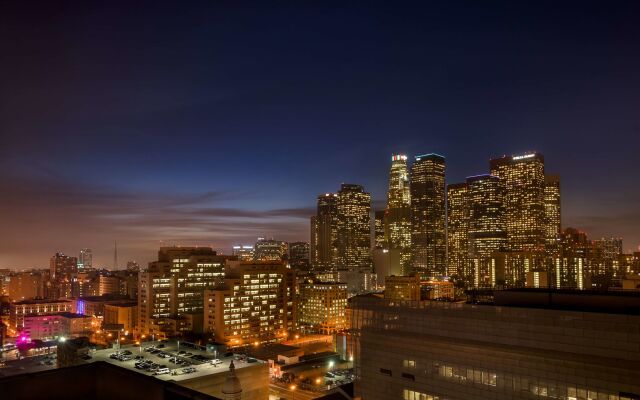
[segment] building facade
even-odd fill
[[[537,307],[477,305],[428,301],[410,302],[359,296],[350,300],[352,344],[355,356],[356,396],[369,400],[403,399],[408,400],[545,399],[587,399],[628,400],[640,398],[640,371],[636,368],[640,360],[640,315],[564,310],[562,305]],[[543,302],[549,301],[549,293],[540,293]],[[594,299],[599,305],[609,300]]]
[[[369,193],[365,192],[361,185],[349,184],[342,184],[337,197],[337,269],[356,270],[363,267],[370,268],[372,264],[371,257],[371,197]]]
[[[412,234],[411,239],[413,267],[415,271],[425,275],[446,275],[446,235],[445,224],[446,220],[445,197],[445,158],[436,154],[417,155],[411,169],[411,184],[410,188],[411,206],[411,216]]]
[[[409,174],[407,166],[407,156],[398,154],[392,156],[392,162],[390,170],[386,212],[384,217],[385,241],[388,249],[398,249],[400,256],[401,267],[403,271],[410,272],[412,268],[411,237],[411,202],[410,193]]]
[[[296,327],[296,315],[295,298],[296,292],[295,271],[278,262],[260,262],[246,263],[230,261],[228,265],[224,282],[217,287],[205,290],[203,314],[204,331],[213,335],[217,341],[231,347],[260,343],[270,343],[284,340]]]
[[[310,259],[313,269],[317,271],[325,271],[335,269],[337,265],[337,259],[338,249],[337,245],[338,229],[338,195],[334,193],[328,193],[317,196],[317,212],[315,216],[311,217],[310,248]]]
[[[322,334],[332,334],[342,331],[347,328],[346,323],[346,311],[348,292],[346,283],[330,282],[315,282],[300,284],[300,290],[298,307],[299,327],[304,327],[305,331],[321,333]]]
[[[471,281],[472,274],[469,267],[469,250],[468,243],[469,221],[468,187],[466,183],[449,184],[447,188],[447,244],[448,248],[447,255],[447,275],[454,276],[465,281]]]
[[[546,234],[545,199],[545,180],[544,157],[538,153],[531,153],[522,155],[502,157],[490,160],[491,175],[500,178],[504,185],[505,191],[505,203],[506,225],[508,249],[514,251],[544,251]]]

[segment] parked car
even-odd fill
[[[153,375],[158,375],[169,374],[170,372],[169,368],[160,368],[154,372]]]

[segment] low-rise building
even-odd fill
[[[415,301],[420,300],[421,291],[420,288],[420,276],[417,274],[414,275],[406,276],[387,276],[385,279],[385,286],[384,297],[388,299],[405,300],[411,300]]]
[[[11,328],[21,331],[24,327],[24,319],[26,316],[41,315],[65,312],[74,312],[74,302],[67,300],[54,300],[34,299],[32,300],[25,300],[13,303],[10,304],[10,308],[9,323]]]
[[[105,324],[122,325],[122,329],[133,332],[137,325],[137,318],[138,314],[137,309],[137,302],[133,301],[117,303],[106,303],[104,306],[104,316],[103,320]]]
[[[20,333],[31,339],[48,339],[62,337],[89,335],[92,331],[93,318],[89,316],[67,312],[39,315],[28,315],[24,317],[24,326]]]

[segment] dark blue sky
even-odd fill
[[[74,254],[82,247],[93,247],[97,263],[111,265],[113,241],[119,241],[120,259],[152,260],[159,243],[208,244],[225,249],[263,234],[287,240],[308,239],[308,222],[318,193],[336,190],[341,182],[362,183],[379,203],[384,199],[391,152],[445,154],[450,183],[487,170],[489,157],[535,150],[545,154],[547,171],[563,177],[563,225],[582,228],[592,236],[623,236],[626,250],[640,245],[640,157],[640,3],[634,2],[482,2],[456,2],[448,5],[404,2],[296,2],[202,2],[97,4],[49,1],[40,3],[6,2],[0,7],[0,167],[0,268],[45,265],[50,254],[58,250]]]

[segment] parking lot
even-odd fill
[[[242,357],[237,355],[226,357],[212,353],[208,353],[202,350],[198,350],[182,345],[178,348],[178,342],[146,342],[141,346],[122,346],[119,354],[125,354],[116,359],[116,349],[97,350],[91,354],[91,361],[104,361],[145,374],[154,376],[159,379],[179,381],[228,371],[231,360],[234,360],[234,364],[237,369],[256,363],[261,363],[262,361]],[[216,359],[220,361],[213,364]]]

